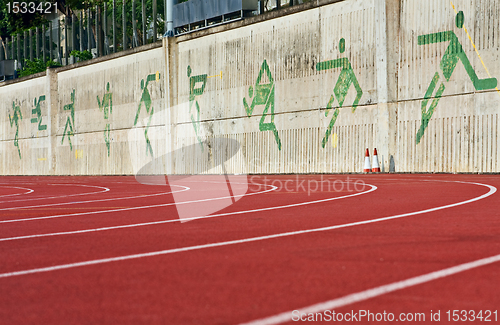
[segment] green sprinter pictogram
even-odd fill
[[[440,65],[445,81],[449,81],[453,72],[456,67],[458,62],[461,61],[476,90],[494,89],[497,85],[497,79],[493,78],[479,79],[454,31],[446,31],[423,35],[418,36],[418,44],[421,45],[444,42],[450,42],[441,60]],[[421,108],[422,118],[421,126],[416,135],[416,143],[418,144],[423,136],[434,111],[445,89],[444,81],[441,82],[434,95],[432,95],[441,77],[437,71],[433,77],[423,99]],[[456,27],[462,29],[464,22],[464,15],[461,10],[456,16]],[[429,100],[434,97],[428,109]]]
[[[279,150],[281,150],[281,141],[274,121],[275,89],[274,81],[270,70],[266,60],[264,60],[262,64],[254,87],[250,86],[249,89],[249,97],[252,101],[250,107],[248,104],[246,98],[243,98],[243,103],[248,117],[251,117],[256,106],[265,105],[262,116],[260,120],[259,127],[259,131],[272,131]],[[264,72],[267,75],[268,83],[261,83]],[[265,122],[266,117],[268,114],[270,108],[270,122]]]
[[[349,59],[344,57],[337,59],[320,62],[316,64],[316,70],[319,71],[331,69],[341,68],[341,71],[334,88],[334,94],[332,94],[325,110],[325,116],[328,116],[330,109],[334,108],[334,112],[322,141],[322,147],[324,148],[331,134],[334,125],[339,114],[339,109],[343,105],[349,89],[354,84],[357,94],[352,105],[352,111],[354,113],[362,96],[363,92],[360,86],[352,68]],[[345,39],[341,38],[339,42],[339,53],[345,53]],[[337,108],[333,106],[335,98],[337,98],[338,104]]]
[[[112,93],[108,90],[110,90],[110,86],[109,81],[106,86],[106,92],[103,96],[102,98],[102,102],[100,101],[99,96],[97,96],[97,100],[99,108],[99,110],[104,112],[104,118],[106,122],[104,133],[104,140],[106,144],[108,158],[110,154],[110,140],[111,142],[110,133],[110,124],[108,121],[109,117],[112,112]]]
[[[10,125],[12,128],[15,124],[16,130],[16,132],[14,142],[14,146],[16,146],[18,150],[19,158],[19,159],[23,158],[21,156],[21,152],[19,146],[19,137],[18,139],[19,133],[19,121],[23,119],[22,115],[21,110],[19,105],[16,105],[14,101],[12,103],[13,115],[12,117],[9,112],[9,118]]]

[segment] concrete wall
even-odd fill
[[[136,114],[140,121],[154,109],[161,110],[165,107],[164,96],[165,62],[164,49],[160,46],[149,46],[154,48],[108,60],[98,60],[92,64],[82,64],[73,68],[48,69],[46,75],[24,81],[13,83],[0,87],[0,110],[4,112],[0,117],[1,132],[2,174],[22,175],[26,174],[87,175],[112,174],[134,174],[130,150],[136,143],[146,142],[143,128],[142,136],[129,141],[128,133],[134,125]],[[36,107],[34,101],[38,99],[43,95],[46,99],[40,102],[41,118],[33,111]],[[14,119],[17,115],[17,127]],[[149,76],[152,81],[146,82]],[[15,107],[20,107],[15,113]]]
[[[418,36],[444,31],[452,31],[460,42],[473,70],[479,79],[500,78],[499,44],[500,36],[499,18],[500,14],[500,5],[497,1],[475,0],[453,0],[452,2],[431,0],[413,1],[401,1],[400,52],[398,78],[398,106],[396,166],[398,171],[459,172],[500,172],[500,140],[498,133],[500,93],[497,88],[481,90],[475,87],[462,61],[458,61],[448,81],[443,74],[442,63],[450,68],[451,61],[446,60],[445,54],[450,42],[445,42],[423,45],[418,45]],[[422,107],[427,112],[432,104],[430,99],[425,106],[423,100],[435,73],[439,73],[439,80],[433,93],[434,97],[441,83],[445,89],[436,104],[434,111],[420,143],[416,143],[416,137],[422,123]],[[456,27],[456,15],[459,10],[464,12],[464,29]]]
[[[33,175],[41,175],[48,174],[50,170],[50,162],[49,155],[51,122],[49,113],[48,96],[49,86],[48,77],[43,74],[43,76],[8,86],[0,87],[1,108],[0,121],[0,130],[2,137],[0,144],[1,156],[0,166],[4,174]]]
[[[498,107],[500,92],[492,86],[492,80],[480,81],[500,75],[498,52],[500,5],[493,1],[456,0],[452,3],[439,0],[332,0],[318,1],[167,40],[160,44],[66,68],[51,70],[34,78],[0,86],[1,169],[3,174],[133,174],[146,164],[173,151],[191,147],[213,137],[235,138],[241,145],[240,155],[226,166],[228,173],[244,173],[361,172],[363,167],[364,149],[377,147],[382,168],[386,171],[471,172],[499,172]],[[206,172],[211,166],[187,151],[156,166],[157,171],[180,174]],[[430,39],[439,40],[456,35],[455,47],[449,49],[449,41],[419,45],[418,35],[441,33]],[[47,97],[40,105],[42,124],[34,112],[34,98]],[[457,28],[455,10],[464,12],[463,28]],[[458,42],[463,48],[463,52],[457,51]],[[20,111],[23,118],[14,119]]]
[[[375,1],[356,0],[319,7],[255,24],[208,35],[200,38],[182,37],[177,40],[178,57],[176,78],[178,82],[177,103],[189,103],[193,108],[197,103],[200,108],[200,126],[204,135],[221,134],[230,134],[242,143],[248,171],[257,173],[338,172],[358,171],[362,169],[359,153],[365,148],[375,146],[378,131],[377,88],[376,43],[377,31],[373,28],[375,24]],[[333,114],[331,110],[327,116],[325,111],[343,67],[319,71],[315,66],[322,61],[347,59],[353,67],[342,75],[346,80],[339,88],[344,91],[345,98],[332,132],[336,139],[327,138],[324,148],[322,141]],[[206,83],[203,94],[197,94],[190,100],[190,79],[207,74]],[[190,119],[184,115],[177,115],[173,118],[184,127],[192,128]],[[358,92],[351,82],[358,82],[362,96],[354,112],[351,108]],[[249,89],[256,93],[258,88],[269,88],[263,98],[250,97]],[[248,115],[243,102],[244,98],[250,107],[254,103],[253,111]],[[184,141],[182,132],[175,132],[176,141]],[[341,39],[345,47],[344,53],[338,48]],[[333,107],[340,105],[337,98]],[[192,74],[188,78],[188,68]],[[275,127],[277,131],[268,130]]]

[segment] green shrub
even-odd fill
[[[89,50],[81,51],[74,50],[72,51],[71,51],[70,55],[75,57],[78,58],[78,62],[88,60],[94,58]]]
[[[25,62],[23,69],[19,72],[19,77],[29,76],[28,75],[34,74],[45,71],[48,68],[60,67],[62,65],[52,60],[47,61],[49,62],[44,63],[43,60],[39,59],[34,59],[33,61],[26,59]]]

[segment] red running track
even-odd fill
[[[499,286],[500,264],[499,177],[494,175],[320,175],[240,176],[240,183],[250,183],[247,194],[231,205],[211,216],[186,222],[179,221],[172,191],[185,191],[195,199],[211,193],[211,183],[219,182],[221,177],[205,176],[201,185],[186,179],[183,187],[141,185],[132,177],[0,177],[0,324],[238,324],[257,320],[254,324],[294,323],[298,318],[319,320],[318,313],[328,321],[333,312],[360,316],[360,311],[368,311],[376,317],[393,314],[398,321],[401,314],[419,319],[418,323],[431,323],[431,313],[440,312],[440,323],[447,323],[447,310],[467,311],[482,312],[483,322],[489,310],[491,323],[498,323],[500,304]],[[205,201],[191,204],[210,205],[215,201]],[[366,317],[358,323],[370,323]]]

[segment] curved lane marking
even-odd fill
[[[6,208],[0,208],[0,211],[22,209],[35,208],[53,206],[87,203],[101,202],[106,201],[110,201],[140,198],[156,196],[164,195],[174,193],[182,192],[190,189],[189,187],[178,185],[170,185],[173,186],[183,187],[184,189],[178,191],[160,192],[162,193],[147,194],[135,196],[114,198],[102,199],[83,201],[65,202],[39,205],[27,206],[14,207]],[[104,193],[102,192],[96,192],[88,193],[86,194]],[[66,196],[61,196],[57,198],[64,197],[68,197]],[[80,195],[87,195],[85,194],[77,194]]]
[[[0,238],[0,242],[43,237],[66,235],[86,233],[128,228],[156,225],[175,222],[179,222],[178,218],[177,219],[166,220],[133,224],[88,229],[62,232],[41,234],[21,236],[5,238]],[[207,216],[183,218],[183,221],[188,221],[233,215],[248,213],[259,212],[293,207],[318,203],[342,199],[369,193],[377,189],[377,187],[372,185],[366,184],[372,187],[370,190],[349,195],[313,201],[304,202],[273,207],[255,209],[249,210],[230,212],[226,213],[214,214]],[[273,185],[263,184],[258,185],[270,186],[274,188],[261,192],[250,193],[249,195],[261,194],[267,192],[277,189],[277,187]],[[196,202],[198,201],[188,201],[184,202],[180,202],[179,204],[183,204]],[[159,206],[150,206],[154,208]],[[205,199],[200,201],[206,201]]]
[[[74,194],[58,196],[51,197],[31,198],[26,199],[22,200],[0,201],[0,204],[7,203],[17,202],[22,201],[24,202],[29,201],[43,200],[56,198],[60,198],[78,196],[79,196],[102,193],[106,192],[111,190],[108,188],[94,185],[76,184],[46,184],[44,185],[57,186],[59,185],[64,186],[73,186],[92,187],[104,189],[103,191],[99,191],[93,192]],[[33,189],[32,192],[34,191]]]
[[[304,234],[320,232],[349,227],[374,223],[390,220],[437,211],[470,203],[483,199],[490,196],[498,190],[493,186],[485,184],[468,182],[456,182],[461,183],[470,184],[488,187],[489,191],[485,194],[471,199],[452,204],[408,213],[368,220],[339,225],[302,230],[248,238],[214,243],[204,244],[144,253],[92,260],[46,267],[38,268],[28,270],[9,272],[0,274],[0,278],[4,278],[67,269],[86,266],[108,263],[128,260],[141,258],[158,256],[176,253],[185,252],[217,247],[261,241],[271,239],[280,238]],[[366,192],[356,193],[358,195],[373,191],[377,188],[375,186],[367,184],[373,188]]]
[[[498,262],[500,261],[500,255],[493,256],[481,259],[433,272],[385,285],[337,298],[324,302],[280,313],[276,315],[245,323],[240,325],[270,325],[279,324],[292,321],[292,312],[297,310],[302,314],[315,313],[342,307],[348,305],[373,298],[388,293],[442,278],[482,266]],[[489,192],[477,198],[437,208],[425,210],[423,213],[434,211],[442,209],[470,203],[487,197],[495,193],[498,190],[493,186],[485,184],[459,181],[446,181],[438,180],[442,182],[452,182],[468,184],[472,184],[486,186],[490,189]],[[408,216],[414,214],[406,214],[393,217],[399,217]],[[387,220],[389,218],[380,218]],[[376,220],[384,221],[379,219]]]
[[[13,194],[1,195],[0,197],[5,197],[14,196],[30,194],[30,193],[34,192],[34,190],[29,188],[20,187],[14,186],[10,186],[0,185],[0,187],[13,188],[21,189],[26,190],[28,190],[28,192],[22,193]]]
[[[183,204],[204,202],[225,199],[233,197],[233,198],[253,195],[265,193],[277,189],[277,186],[267,185],[273,187],[269,190],[265,190],[260,192],[254,192],[254,193],[220,197],[198,200],[179,202],[170,203],[154,205],[142,206],[135,207],[114,209],[97,211],[85,212],[78,213],[57,215],[49,216],[18,219],[0,220],[0,224],[5,223],[23,222],[28,221],[41,220],[57,218],[77,216],[86,215],[116,212],[135,210],[160,207]],[[201,217],[194,218],[183,218],[183,221],[187,221],[196,219]],[[191,189],[188,186],[183,186],[187,190]],[[168,222],[180,221],[176,219]],[[234,185],[238,183],[233,182]]]
[[[317,313],[342,307],[380,296],[389,293],[435,280],[449,276],[486,265],[495,263],[500,261],[500,254],[497,255],[465,263],[404,280],[381,286],[345,296],[302,308],[299,308],[273,316],[257,320],[241,324],[242,325],[271,325],[284,323],[293,321],[292,316],[294,311],[299,311],[299,315],[302,314]]]

